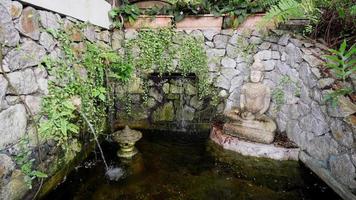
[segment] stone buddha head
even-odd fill
[[[250,77],[250,81],[254,83],[257,83],[262,81],[264,77],[263,73],[264,69],[264,67],[260,60],[255,60],[255,61],[251,67]]]

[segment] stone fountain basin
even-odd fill
[[[293,160],[297,161],[300,149],[298,148],[286,148],[275,146],[275,144],[264,144],[246,141],[226,134],[220,129],[214,126],[210,135],[210,139],[221,146],[225,149],[240,153],[245,156],[251,156],[255,157],[268,158],[281,161],[286,160]]]

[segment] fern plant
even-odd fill
[[[271,6],[275,5],[281,0],[259,0],[257,3],[263,6],[263,8],[267,8]]]
[[[350,75],[356,71],[356,59],[354,59],[354,55],[356,54],[356,46],[355,44],[350,47],[349,50],[346,50],[347,46],[347,43],[345,39],[338,50],[333,49],[329,49],[332,55],[328,55],[324,56],[331,62],[326,62],[326,66],[334,71],[337,77],[343,81],[345,81]]]
[[[348,77],[356,71],[356,61],[355,57],[356,51],[356,44],[352,45],[347,51],[347,43],[345,39],[341,45],[340,45],[339,49],[329,49],[331,55],[327,55],[323,57],[327,58],[329,62],[326,63],[326,66],[334,72],[337,78],[345,82]],[[341,88],[333,91],[326,95],[324,99],[324,100],[332,103],[330,104],[334,107],[337,105],[339,97],[349,95],[353,93],[354,89],[353,88],[345,87],[346,88]]]
[[[296,18],[306,18],[314,22],[316,19],[315,14],[318,9],[316,8],[313,0],[304,0],[300,1],[294,0],[262,0],[262,4],[267,7],[270,6],[270,7],[263,19],[260,25],[265,28],[267,27],[271,28],[281,23],[284,23],[291,19]]]

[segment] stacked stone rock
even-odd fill
[[[210,114],[215,112],[220,113],[229,111],[233,106],[238,106],[241,86],[248,81],[250,66],[255,59],[262,60],[265,67],[265,78],[263,82],[273,90],[282,89],[284,96],[282,103],[273,98],[267,115],[275,120],[278,126],[278,131],[285,134],[303,150],[301,157],[303,162],[313,161],[321,169],[325,171],[347,191],[356,191],[355,170],[356,163],[355,136],[355,106],[348,98],[341,98],[340,106],[335,108],[325,103],[323,99],[327,91],[336,80],[331,77],[326,77],[322,70],[323,62],[320,57],[325,49],[323,45],[277,32],[268,36],[263,36],[256,32],[240,33],[229,30],[224,30],[220,32],[195,30],[190,32],[182,32],[204,39],[208,62],[211,83],[219,90],[219,96],[223,100],[218,106],[205,109],[209,102],[201,102],[196,96],[193,84],[190,91],[184,91],[186,104],[182,107],[186,115],[184,120],[193,121],[201,116],[206,116],[200,121],[209,123]],[[5,199],[11,195],[15,188],[16,182],[9,184],[11,180],[18,180],[21,175],[18,170],[14,170],[14,164],[9,155],[16,150],[16,144],[13,149],[4,147],[10,147],[17,143],[19,139],[27,133],[31,133],[31,128],[25,108],[18,100],[2,73],[7,73],[11,83],[30,107],[31,111],[36,114],[41,110],[40,102],[43,96],[48,94],[47,83],[50,78],[44,68],[38,66],[45,55],[55,58],[61,57],[62,53],[55,38],[47,33],[46,29],[59,29],[61,23],[68,30],[73,41],[72,47],[78,52],[83,51],[83,44],[85,40],[96,42],[100,45],[110,45],[121,54],[123,52],[122,45],[125,40],[137,37],[137,31],[128,31],[124,32],[116,30],[112,33],[106,30],[101,30],[93,26],[88,26],[83,30],[73,29],[74,19],[63,17],[53,13],[28,7],[23,7],[18,1],[0,0],[0,43],[5,45],[2,54],[5,58],[1,61],[6,71],[0,73],[0,177],[3,191],[10,191],[1,194]],[[162,101],[171,92],[171,87],[163,86],[158,92],[156,86],[149,89],[149,109],[141,111],[136,119],[146,119],[158,110],[172,110],[173,104]],[[131,89],[138,103],[143,94],[139,78]],[[355,87],[356,79],[353,74],[350,86]],[[283,82],[287,76],[290,82]],[[161,121],[162,116],[155,114]],[[173,121],[177,118],[168,118]]]
[[[57,30],[61,28],[61,23],[71,33],[70,36],[73,41],[72,48],[82,52],[83,42],[86,40],[99,43],[99,45],[110,45],[110,32],[93,26],[89,26],[84,30],[74,30],[73,26],[77,21],[71,18],[61,17],[57,14],[41,10],[37,10],[29,6],[24,6],[17,1],[5,0],[0,0],[0,45],[3,45],[2,51],[3,59],[1,61],[5,72],[0,71],[0,181],[0,199],[21,199],[23,194],[29,189],[23,181],[23,175],[19,170],[15,169],[15,165],[11,156],[16,155],[18,148],[17,144],[22,137],[29,133],[31,146],[36,146],[32,126],[34,125],[29,123],[29,117],[24,105],[20,101],[17,95],[17,92],[30,108],[32,114],[37,115],[41,109],[41,99],[48,94],[48,80],[52,77],[49,77],[47,71],[40,64],[45,56],[55,58],[59,58],[63,55],[59,47],[59,43],[47,30]],[[6,73],[12,85],[16,91],[11,90],[10,86],[3,74]]]
[[[231,108],[239,106],[239,98],[241,86],[248,81],[250,66],[255,59],[261,60],[265,68],[265,78],[263,83],[269,86],[272,91],[280,88],[283,92],[283,104],[274,98],[266,115],[276,120],[278,127],[278,132],[285,134],[303,150],[303,158],[308,158],[317,162],[319,167],[327,170],[338,181],[351,190],[356,190],[355,171],[356,162],[355,143],[355,119],[353,115],[356,111],[355,106],[348,98],[342,98],[341,107],[334,108],[324,101],[324,96],[336,80],[322,73],[324,62],[321,58],[327,48],[320,44],[300,38],[298,39],[290,34],[277,31],[265,37],[257,32],[249,32],[239,33],[229,30],[224,30],[220,32],[205,30],[195,30],[184,34],[189,34],[199,38],[204,39],[208,62],[211,81],[219,91],[219,96],[226,100],[214,109],[218,112],[229,112]],[[174,106],[164,105],[160,108],[170,108],[174,114]],[[130,31],[130,35],[138,35],[134,31]],[[195,114],[191,119],[199,118]],[[175,121],[173,117],[167,121]],[[353,84],[355,84],[355,77],[353,77]],[[283,78],[290,81],[283,82]],[[146,116],[151,116],[149,112]]]
[[[326,48],[319,44],[293,38],[288,34],[263,37],[256,32],[250,34],[241,34],[235,33],[231,36],[222,33],[206,38],[209,45],[208,52],[214,52],[221,51],[221,54],[213,54],[212,60],[221,60],[220,64],[212,64],[216,77],[215,85],[224,90],[223,94],[228,94],[225,107],[225,112],[239,105],[239,92],[241,84],[246,81],[250,63],[254,59],[262,60],[265,66],[265,77],[264,84],[269,85],[272,90],[278,88],[284,76],[288,76],[291,80],[289,84],[284,85],[282,89],[284,93],[284,105],[278,105],[274,99],[267,114],[277,121],[279,132],[284,133],[304,151],[304,155],[312,160],[316,160],[320,167],[331,171],[332,176],[354,192],[355,188],[355,167],[356,163],[355,156],[355,117],[351,114],[355,113],[355,105],[351,103],[349,99],[342,98],[341,107],[336,109],[325,103],[324,98],[327,90],[335,80],[329,77],[323,77],[320,72],[323,62],[320,58]],[[244,48],[235,43],[239,37],[243,41],[256,46],[255,54],[248,55],[243,59],[239,53],[234,53]],[[223,50],[227,50],[224,55]]]

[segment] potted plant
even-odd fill
[[[224,16],[223,28],[236,28],[245,21],[248,17],[253,16],[257,13],[259,13],[263,12],[264,8],[266,5],[259,2],[260,1],[238,0],[228,0],[224,1],[219,1],[214,4],[216,12],[223,14]],[[257,14],[258,17],[261,14]]]
[[[162,7],[171,5],[171,3],[167,1],[163,0],[130,0],[129,2],[132,4],[134,4],[141,9],[148,9],[156,7],[157,8],[162,8]]]
[[[157,28],[170,27],[172,24],[172,20],[173,16],[164,15],[160,15],[158,11],[162,8],[157,7],[146,9],[142,8],[141,10],[134,2],[132,3],[127,0],[122,0],[119,6],[113,8],[109,13],[110,17],[114,20],[113,24],[114,28],[136,29],[143,28]]]
[[[171,11],[174,17],[175,23],[178,30],[209,29],[213,29],[218,31],[221,30],[223,21],[223,15],[220,13],[217,5],[214,5],[214,3],[208,0],[202,0],[195,2],[179,1],[173,5]]]

